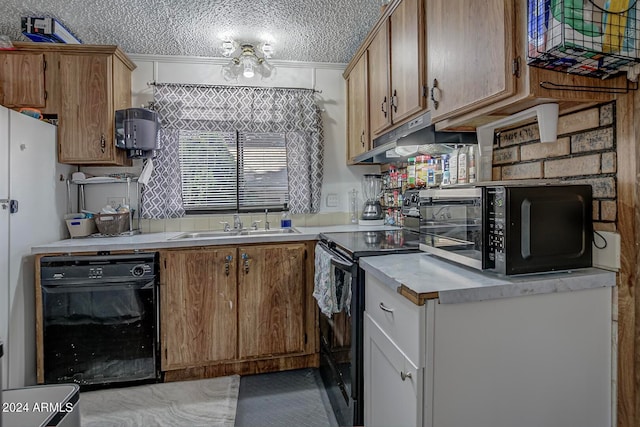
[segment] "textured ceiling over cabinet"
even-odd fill
[[[53,16],[86,44],[118,44],[126,53],[139,54],[221,57],[220,38],[228,35],[240,42],[255,42],[270,38],[275,48],[274,60],[345,63],[349,61],[380,15],[381,0],[130,0],[53,0],[49,1],[19,0],[3,0],[0,4],[0,34],[8,35],[12,40],[26,41],[20,30],[20,17],[25,16]]]

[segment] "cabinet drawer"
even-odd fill
[[[397,293],[367,272],[366,276],[365,299],[365,310],[387,335],[395,342],[411,361],[419,366],[423,366],[420,349],[420,338],[419,334],[420,324],[424,321],[423,310],[401,295]]]

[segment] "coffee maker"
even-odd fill
[[[384,219],[382,209],[380,202],[380,198],[382,190],[382,177],[378,174],[364,174],[362,182],[362,189],[365,201],[362,213],[359,222],[360,225],[384,225]]]

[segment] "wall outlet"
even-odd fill
[[[618,271],[620,268],[620,234],[611,232],[600,231],[594,233],[593,252],[592,260],[593,266],[604,269],[614,271]]]
[[[331,193],[326,196],[326,206],[329,207],[337,207],[339,202],[338,195],[335,193]]]

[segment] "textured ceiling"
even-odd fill
[[[220,40],[227,35],[240,42],[255,42],[272,40],[275,52],[272,59],[317,62],[348,62],[379,16],[381,0],[114,0],[110,1],[90,0],[53,0],[49,1],[17,0],[1,0],[0,5],[0,34],[8,35],[12,40],[28,40],[20,32],[20,20],[22,16],[54,17],[86,44],[118,44],[126,53],[139,54],[221,57]]]

